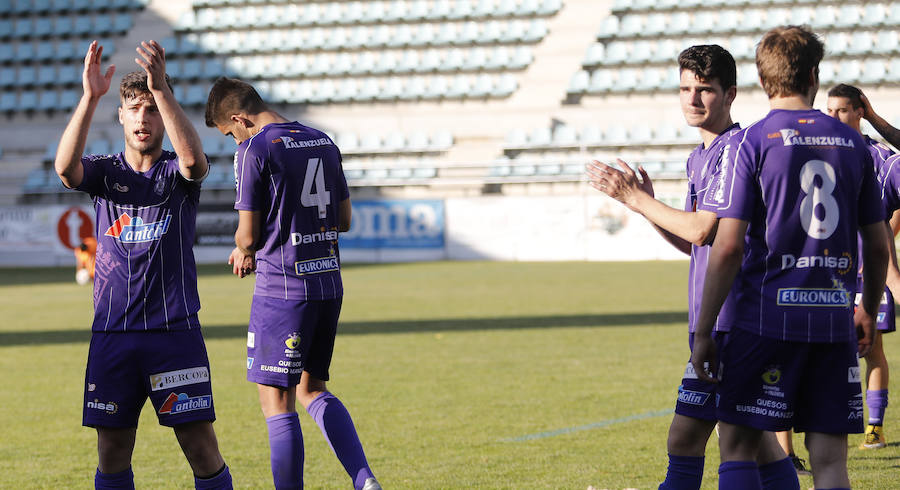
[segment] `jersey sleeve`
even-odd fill
[[[81,162],[83,169],[83,177],[81,183],[74,189],[88,193],[93,196],[103,195],[105,190],[104,178],[107,172],[106,159],[99,156],[92,155],[82,157]]]
[[[757,203],[756,182],[757,150],[748,137],[748,131],[744,130],[736,133],[729,139],[722,153],[721,160],[711,180],[711,184],[698,205],[698,209],[716,212],[718,217],[735,218],[750,221]]]
[[[885,219],[885,205],[882,200],[881,189],[875,177],[875,173],[874,166],[871,155],[867,152],[863,152],[863,173],[859,197],[858,212],[858,220],[859,226],[865,226]]]
[[[881,184],[881,197],[883,205],[887,214],[892,214],[895,210],[900,209],[900,155],[891,155],[884,163],[878,177]]]
[[[236,153],[235,160],[235,179],[236,185],[235,210],[258,211],[263,210],[262,199],[264,189],[262,174],[265,160],[266,150],[263,144],[254,144],[254,140],[250,139],[245,148],[239,148]]]

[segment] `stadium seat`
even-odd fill
[[[553,145],[557,147],[567,147],[578,146],[578,135],[575,129],[566,125],[558,125],[553,132]]]
[[[511,74],[505,73],[500,75],[499,79],[495,80],[491,94],[492,97],[503,98],[508,97],[518,89],[518,80]]]
[[[54,90],[45,90],[40,92],[36,109],[42,111],[51,111],[58,110],[60,105],[59,102],[59,94]]]
[[[887,76],[887,68],[883,60],[879,59],[869,59],[864,62],[859,80],[863,84],[877,84],[886,80]]]
[[[618,71],[616,82],[611,88],[612,91],[617,92],[628,92],[634,90],[638,83],[639,70],[637,69],[626,68]]]
[[[16,82],[16,67],[0,67],[0,88],[7,88],[15,86]]]
[[[590,83],[590,74],[584,70],[580,70],[574,74],[571,79],[568,87],[567,92],[571,94],[581,94],[588,91]]]
[[[49,18],[43,17],[39,17],[34,20],[34,30],[31,34],[35,37],[40,38],[48,37],[54,34],[53,25],[53,21]]]
[[[475,78],[468,95],[474,98],[484,98],[489,96],[492,94],[493,84],[493,78],[487,74],[481,74]]]
[[[712,32],[716,32],[717,15],[713,12],[708,10],[706,10],[695,13],[691,27],[692,34],[696,34]]]
[[[77,37],[82,37],[92,32],[94,27],[90,16],[82,15],[74,17],[72,34]]]
[[[663,81],[666,74],[666,69],[651,67],[640,70],[638,80],[634,87],[638,91],[654,91],[659,89]]]
[[[679,42],[673,39],[667,39],[657,42],[655,48],[651,54],[650,61],[655,63],[664,62],[674,62],[676,59],[682,48]]]
[[[888,69],[886,77],[886,80],[894,82],[900,82],[900,59],[894,58],[889,61],[888,65]]]
[[[403,93],[405,88],[402,79],[398,77],[390,77],[385,83],[381,91],[378,95],[378,100],[397,100]]]
[[[427,84],[425,78],[420,76],[415,76],[408,79],[405,91],[400,95],[400,99],[405,100],[415,100],[424,96],[427,90]]]
[[[16,85],[19,87],[35,87],[37,75],[35,66],[20,65],[18,71],[16,81]]]
[[[630,43],[623,41],[614,41],[606,45],[605,50],[605,56],[601,63],[608,66],[618,65],[626,61],[629,57],[629,51]]]
[[[834,18],[834,27],[843,28],[847,28],[856,27],[860,24],[862,15],[859,6],[855,4],[848,4],[840,7]]]
[[[847,54],[850,44],[850,37],[847,33],[841,32],[829,32],[825,38],[826,52],[831,55],[839,55]]]
[[[862,13],[858,23],[860,27],[869,28],[879,27],[884,24],[887,13],[884,5],[876,3],[868,3],[864,5]]]
[[[37,43],[37,46],[35,52],[35,60],[43,62],[50,61],[54,60],[56,55],[56,50],[54,44],[50,41],[42,41]]]
[[[900,39],[898,39],[898,34],[896,30],[890,29],[892,30],[882,30],[877,32],[872,48],[872,52],[876,54],[890,54],[900,51]]]
[[[604,141],[604,134],[599,125],[593,124],[584,127],[581,131],[579,140],[582,145],[589,147],[602,145]]]
[[[15,92],[4,91],[0,96],[0,112],[9,113],[17,110],[17,97]]]
[[[850,37],[848,45],[845,52],[850,55],[862,55],[867,54],[872,51],[873,45],[873,40],[872,35],[868,32],[862,31],[858,31],[853,33]]]
[[[765,11],[758,9],[748,9],[743,12],[741,20],[742,30],[747,31],[762,31],[766,16]]]
[[[13,22],[12,37],[21,40],[29,38],[34,30],[32,18],[26,17],[15,19]]]
[[[625,146],[629,144],[629,135],[627,130],[624,126],[618,125],[608,128],[604,133],[604,144],[612,146]]]
[[[690,32],[693,26],[691,17],[689,13],[684,11],[680,11],[670,15],[667,24],[667,30],[669,35],[681,35]]]
[[[12,45],[4,42],[5,43],[0,43],[0,63],[7,63],[11,61],[15,58],[15,53]]]
[[[812,16],[810,24],[813,29],[825,29],[833,26],[837,23],[836,10],[833,6],[827,5],[816,7],[813,15]]]
[[[629,59],[625,60],[630,63],[636,63],[640,64],[648,62],[653,56],[653,47],[656,45],[652,41],[641,40],[633,43]]]
[[[56,67],[52,65],[43,65],[38,68],[37,78],[36,83],[41,86],[45,86],[52,85],[57,81]]]
[[[590,83],[588,91],[593,94],[602,94],[610,91],[614,85],[613,80],[612,71],[608,70],[595,70],[591,75]]]
[[[544,39],[548,32],[548,28],[544,19],[533,19],[530,23],[528,28],[523,37],[522,41],[528,43],[536,43]]]
[[[644,29],[643,36],[654,37],[662,35],[666,33],[668,16],[663,13],[654,13],[647,16]]]

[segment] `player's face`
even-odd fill
[[[862,117],[863,111],[862,107],[858,108],[853,108],[852,104],[849,98],[845,97],[828,97],[827,102],[827,111],[828,115],[839,120],[844,123],[852,127],[857,128]]]
[[[216,125],[217,128],[223,135],[232,137],[238,145],[247,139],[253,136],[253,133],[243,125],[235,121],[231,121],[228,123]]]
[[[689,126],[718,131],[722,122],[730,119],[730,107],[734,97],[734,87],[726,92],[716,79],[709,81],[699,79],[692,70],[682,70],[680,80],[680,99],[682,111]]]
[[[140,94],[135,97],[122,100],[119,110],[119,120],[124,129],[125,143],[127,147],[137,151],[143,155],[153,154],[161,148],[164,134],[164,126],[162,117],[155,102],[150,94]]]

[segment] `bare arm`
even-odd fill
[[[147,72],[148,78],[148,87],[152,95],[162,117],[166,132],[178,157],[181,174],[188,180],[196,180],[205,177],[208,171],[208,163],[203,151],[200,137],[181,107],[176,101],[172,92],[165,80],[165,50],[155,41],[142,42],[140,47],[135,49],[142,58],[135,58],[135,62]]]
[[[350,197],[349,197],[339,203],[339,208],[338,231],[341,232],[346,232],[350,230],[352,218],[352,209]]]
[[[900,298],[900,270],[898,270],[895,244],[894,237],[890,222],[886,221],[885,223],[887,239],[889,262],[887,267],[886,284],[895,298]]]
[[[638,182],[636,173],[622,160],[616,160],[623,170],[616,169],[600,162],[594,161],[587,169],[592,186],[621,202],[630,209],[641,214],[656,227],[660,234],[678,249],[687,254],[691,253],[691,244],[702,246],[710,243],[715,235],[717,220],[715,213],[703,210],[694,212],[685,211],[673,208],[654,198],[650,177],[643,168],[639,168],[643,182]]]
[[[875,321],[874,316],[877,312],[883,294],[890,253],[889,249],[887,228],[881,221],[860,228],[863,244],[862,248],[863,284],[862,299],[854,317],[859,337],[858,344],[859,357],[865,356],[870,351],[874,337]]]
[[[255,255],[261,235],[261,214],[257,211],[253,211],[239,210],[239,221],[237,229],[235,233],[235,240],[236,246],[231,253],[227,262],[233,266],[233,273],[242,278],[249,274],[256,269]]]
[[[55,170],[63,184],[68,188],[74,188],[80,185],[84,176],[84,169],[81,161],[92,118],[100,99],[109,89],[115,66],[111,64],[103,75],[100,70],[100,64],[103,48],[95,41],[90,44],[84,60],[83,83],[84,92],[73,114],[64,131],[59,143],[54,164]]]
[[[896,148],[900,148],[900,130],[894,127],[874,111],[871,104],[865,95],[862,93],[860,97],[864,110],[863,118],[867,120],[886,141]]]
[[[743,258],[744,243],[748,222],[732,218],[721,218],[714,242],[710,250],[707,269],[703,287],[703,295],[694,343],[691,361],[699,378],[704,381],[716,382],[703,367],[707,366],[713,371],[717,365],[717,354],[715,345],[712,339],[712,330],[719,312],[729,293],[735,278],[740,269]]]

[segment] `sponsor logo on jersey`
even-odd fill
[[[848,368],[848,383],[861,383],[860,369],[858,366],[853,366]],[[862,403],[860,400],[860,404]]]
[[[287,136],[283,136],[272,140],[272,143],[282,142],[287,149],[298,149],[330,145],[331,143],[330,138],[320,138],[312,140],[295,140],[294,138]]]
[[[159,410],[159,414],[169,414],[174,415],[179,413],[207,409],[211,407],[212,402],[211,395],[202,395],[194,397],[190,397],[184,393],[175,394],[171,393]]]
[[[309,234],[291,233],[291,241],[293,246],[304,244],[329,241],[333,242],[338,240],[338,233],[335,229],[330,231],[325,231]]]
[[[130,217],[127,213],[124,213],[106,230],[105,235],[117,238],[123,243],[135,243],[148,242],[160,239],[163,235],[167,233],[171,219],[171,215],[167,215],[160,221],[148,223],[144,223],[141,217]]]
[[[777,295],[777,304],[780,306],[807,306],[830,307],[846,307],[850,305],[851,294],[843,288],[779,288]]]
[[[109,414],[115,414],[117,411],[117,404],[114,402],[100,402],[96,397],[93,401],[89,401],[86,403],[86,407],[92,409],[103,411]]]
[[[796,129],[781,129],[780,132],[784,146],[839,146],[852,148],[856,147],[851,139],[835,136],[801,136]]]
[[[247,339],[247,347],[251,348],[255,348],[255,333],[253,332],[248,332]]]
[[[705,405],[711,393],[707,393],[683,389],[683,387],[679,387],[678,402],[688,404],[700,406]]]
[[[96,384],[92,383],[90,383],[87,388],[89,392],[92,392],[96,390]]]
[[[858,292],[857,292],[855,296],[854,304],[859,305],[861,301],[862,297],[862,293]],[[888,305],[887,295],[886,293],[882,295],[882,296],[880,304],[883,305]]]
[[[155,391],[193,384],[209,382],[210,378],[208,370],[205,366],[197,367],[154,374],[150,375],[151,390]]]
[[[845,274],[851,270],[853,263],[849,252],[843,252],[842,256],[831,256],[827,255],[817,256],[803,256],[797,257],[792,254],[786,254],[782,255],[782,270],[795,268],[799,269],[806,268],[818,268],[835,269],[841,274]]]
[[[247,357],[247,368],[248,370],[252,369],[254,358],[252,357]]]
[[[332,257],[327,257],[312,259],[304,261],[295,262],[295,271],[296,275],[314,274],[341,270],[337,257],[331,256]]]

